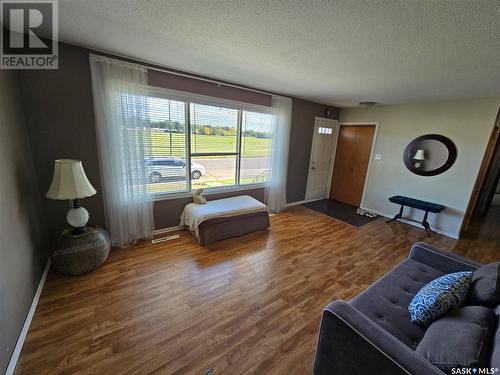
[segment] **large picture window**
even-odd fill
[[[151,155],[146,161],[149,181],[148,188],[151,193],[162,195],[183,193],[198,188],[208,189],[217,188],[236,188],[254,185],[263,185],[270,181],[273,137],[277,117],[273,113],[240,107],[217,102],[208,104],[196,99],[178,99],[152,95],[148,99],[151,142]]]

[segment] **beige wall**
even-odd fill
[[[370,109],[354,108],[341,110],[340,122],[379,122],[379,129],[374,152],[382,155],[381,160],[372,160],[362,207],[387,215],[393,215],[399,210],[397,206],[387,201],[390,196],[399,194],[446,205],[447,209],[437,216],[430,214],[430,223],[440,231],[451,236],[458,236],[461,224],[475,180],[500,103],[500,98],[477,99],[405,105],[381,106]],[[441,175],[429,177],[415,175],[406,169],[403,163],[403,152],[407,144],[416,137],[431,133],[446,135],[454,142],[457,148],[457,159],[453,167]],[[416,211],[409,214],[414,218],[420,220],[422,212]]]
[[[27,136],[18,88],[17,73],[0,69],[0,218],[0,368],[0,373],[4,373],[6,369],[33,298],[47,259],[44,222],[40,213],[40,200]]]

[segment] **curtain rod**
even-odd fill
[[[200,77],[194,73],[184,73],[176,70],[176,69],[164,66],[164,65],[154,63],[150,61],[136,58],[112,52],[102,50],[94,48],[90,48],[91,50],[109,55],[126,59],[137,63],[148,64],[146,67],[149,69],[161,72],[175,75],[198,80],[208,82],[215,84],[219,86],[226,86],[267,95],[274,96],[279,96],[286,97],[290,98],[290,96],[282,95],[266,91],[251,88],[221,81],[215,79]]]

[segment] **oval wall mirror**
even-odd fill
[[[444,136],[436,134],[429,134],[418,137],[408,144],[404,152],[403,160],[406,167],[412,172],[418,175],[425,176],[433,176],[441,174],[450,168],[456,160],[457,152],[455,145],[450,139]]]

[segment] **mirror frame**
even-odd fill
[[[457,154],[457,150],[455,144],[448,138],[442,135],[436,134],[427,134],[416,138],[407,145],[404,151],[403,158],[404,163],[407,169],[413,173],[422,176],[435,176],[445,172],[453,165],[456,160]],[[424,171],[417,168],[414,165],[411,153],[413,149],[415,149],[419,143],[426,140],[435,140],[440,142],[444,144],[448,151],[448,157],[445,163],[441,166],[433,170],[428,171]]]

